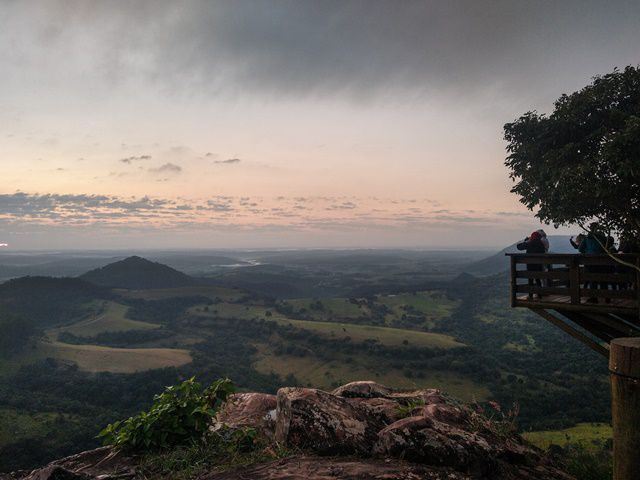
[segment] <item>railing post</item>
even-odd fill
[[[636,255],[636,277],[635,286],[636,300],[637,304],[636,306],[638,313],[638,318],[640,321],[640,255]]]
[[[609,367],[611,374],[613,441],[614,460],[613,465],[613,480],[628,480],[636,478],[640,468],[640,337],[613,339],[610,344]]]
[[[579,256],[574,256],[576,257],[571,258],[569,269],[570,269],[569,282],[570,295],[572,304],[580,304],[580,277],[579,273],[580,267]]]
[[[517,288],[516,275],[517,268],[516,267],[516,258],[512,255],[510,258],[510,270],[511,276],[510,285],[511,293],[510,291],[511,297],[511,306],[512,308],[516,306],[516,292]]]

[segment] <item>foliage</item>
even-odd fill
[[[478,432],[487,432],[502,438],[508,437],[517,431],[517,419],[519,412],[519,405],[515,404],[505,412],[499,402],[491,401],[484,406],[476,403],[473,408],[469,412],[468,422],[471,429]]]
[[[611,450],[605,446],[598,449],[589,449],[582,445],[569,445],[564,448],[555,449],[566,466],[566,472],[581,480],[608,480],[612,478],[613,471]]]
[[[231,381],[227,379],[218,380],[205,389],[193,377],[179,385],[167,387],[163,393],[155,396],[153,405],[147,412],[143,412],[122,422],[118,421],[109,425],[98,434],[105,444],[133,450],[156,450],[184,444],[203,435],[209,424],[209,420],[216,414],[216,409],[234,389]]]
[[[245,427],[238,429],[225,428],[208,434],[203,441],[194,441],[187,445],[160,452],[149,453],[142,457],[141,469],[148,478],[179,480],[195,478],[206,472],[225,470],[254,463],[276,459],[289,455],[289,451],[278,446],[270,445],[257,435],[256,429]]]
[[[30,337],[35,334],[35,327],[31,321],[9,313],[4,312],[0,309],[0,358],[4,357],[21,350],[27,342]]]
[[[400,418],[405,418],[410,416],[415,409],[421,406],[424,406],[425,404],[424,400],[419,399],[414,401],[412,400],[408,402],[404,405],[400,405],[398,408],[398,413]]]
[[[538,209],[536,216],[545,222],[556,225],[585,224],[592,220],[598,221],[605,229],[629,238],[640,236],[640,67],[628,66],[622,72],[616,69],[612,73],[594,78],[591,84],[570,95],[563,95],[556,101],[553,113],[549,115],[528,112],[512,123],[506,124],[504,128],[508,154],[505,164],[511,169],[510,177],[517,182],[511,191],[520,195],[522,203],[532,210]]]

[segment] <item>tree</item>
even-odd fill
[[[594,77],[593,82],[575,93],[562,95],[554,104],[554,111],[549,116],[532,111],[526,113],[515,121],[504,126],[508,155],[504,164],[511,170],[510,177],[516,182],[511,191],[519,195],[522,202],[544,222],[555,226],[576,224],[583,226],[595,220],[607,231],[629,238],[640,238],[640,67],[627,66],[623,71],[616,69],[610,74]]]

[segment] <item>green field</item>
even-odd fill
[[[384,319],[386,324],[390,326],[400,321],[404,315],[420,315],[424,317],[427,326],[432,327],[440,320],[449,316],[459,304],[449,299],[443,293],[436,291],[424,291],[413,293],[406,293],[394,295],[381,295],[376,298],[373,305],[384,306],[389,310]],[[295,299],[287,300],[285,304],[292,305],[296,316],[302,315],[306,318],[310,318],[314,320],[342,320],[347,321],[351,319],[369,318],[373,316],[370,305],[363,299],[357,299],[353,301],[347,298],[329,298],[315,299]]]
[[[317,333],[331,338],[342,339],[348,337],[355,342],[362,342],[368,340],[373,340],[387,346],[397,346],[405,344],[412,346],[435,348],[452,348],[466,346],[451,337],[441,334],[395,328],[355,324],[292,319],[262,306],[223,303],[207,307],[202,306],[191,308],[190,313],[200,316],[207,316],[215,318],[232,318],[240,320],[259,319],[267,319],[285,325],[290,325]]]
[[[439,319],[450,315],[458,305],[458,303],[447,298],[443,293],[434,291],[425,291],[414,293],[406,293],[394,295],[384,295],[379,297],[378,301],[386,305],[392,309],[396,315],[401,315],[406,312],[406,307],[410,307],[420,312],[433,319]]]
[[[564,446],[568,444],[579,444],[585,447],[593,446],[597,443],[601,443],[612,438],[612,427],[604,423],[580,423],[573,427],[561,430],[547,431],[536,431],[523,433],[523,437],[528,441],[538,447],[547,450],[551,444],[555,445]]]
[[[187,350],[166,348],[115,348],[93,345],[72,345],[59,342],[41,342],[38,347],[36,355],[43,359],[49,357],[76,364],[82,370],[92,372],[100,372],[107,371],[115,373],[130,373],[158,368],[178,366],[190,363],[192,359],[190,354]]]
[[[51,339],[57,338],[57,334],[64,331],[82,337],[93,337],[104,332],[116,332],[132,330],[146,330],[158,328],[159,325],[133,320],[126,318],[127,306],[113,302],[104,302],[99,313],[94,314],[91,318],[86,319],[68,326],[61,327],[47,331],[48,335]]]
[[[297,327],[315,332],[332,338],[341,339],[348,337],[355,342],[362,342],[368,340],[373,340],[385,346],[399,346],[405,344],[411,346],[446,349],[466,346],[447,335],[441,334],[407,330],[395,328],[332,322],[320,322],[300,320],[288,320],[287,322]]]
[[[254,363],[254,369],[266,374],[276,373],[283,377],[294,375],[303,385],[330,390],[336,385],[358,380],[372,380],[391,387],[400,389],[423,388],[438,388],[450,394],[466,401],[476,400],[481,401],[489,398],[490,393],[488,389],[458,374],[439,371],[427,371],[421,372],[418,378],[418,372],[411,372],[413,377],[407,377],[403,371],[386,366],[377,359],[365,356],[359,356],[352,358],[339,355],[328,361],[310,355],[303,357],[284,355],[277,356],[271,353],[268,345],[258,345],[258,354]]]
[[[14,374],[21,366],[31,364],[51,357],[64,363],[76,364],[80,370],[92,372],[130,373],[152,369],[184,365],[192,361],[189,351],[183,349],[165,348],[115,348],[93,345],[73,345],[55,341],[39,341],[34,346],[17,355],[13,356],[10,361],[4,362],[0,371],[0,375]]]

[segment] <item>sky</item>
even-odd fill
[[[640,63],[640,1],[427,1],[293,1],[58,1],[0,0],[0,247],[3,251],[28,249],[377,247],[384,248],[486,248],[510,244],[540,225],[510,191],[512,184],[504,163],[503,125],[528,111],[550,112],[555,99],[589,84],[593,76]]]

